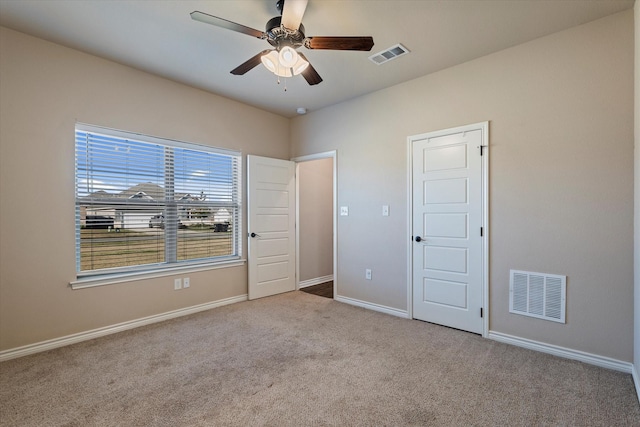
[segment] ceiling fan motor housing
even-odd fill
[[[291,30],[284,27],[281,24],[282,17],[278,16],[271,19],[267,22],[265,31],[267,34],[267,42],[279,50],[281,47],[288,46],[295,48],[302,46],[304,44],[305,36],[305,29],[302,23],[297,30]]]

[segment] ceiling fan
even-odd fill
[[[191,18],[198,21],[245,34],[267,41],[275,49],[266,49],[251,58],[231,71],[235,75],[243,75],[261,63],[268,69],[279,77],[288,77],[301,74],[310,85],[317,85],[323,80],[304,55],[296,50],[302,46],[308,49],[341,50],[370,51],[374,44],[372,36],[319,36],[307,37],[301,21],[309,0],[278,0],[276,6],[281,15],[268,20],[265,32],[198,11],[191,12]]]

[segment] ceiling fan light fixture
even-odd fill
[[[267,54],[262,56],[261,60],[264,66],[270,71],[274,73],[277,73],[278,65],[279,63],[278,58],[278,54],[274,49]]]
[[[285,47],[279,52],[272,50],[267,54],[262,56],[261,60],[264,66],[271,72],[280,77],[289,77],[300,74],[309,66],[309,62],[304,59],[293,49],[289,47]],[[285,60],[284,64],[280,59],[282,56],[282,50],[286,49],[288,49],[293,52],[296,60],[291,64]],[[285,54],[286,59],[290,59],[291,52]]]
[[[304,71],[309,65],[309,62],[302,58],[303,57],[298,56],[298,59],[296,63],[292,68],[293,72],[294,75],[298,75]]]
[[[279,51],[278,57],[280,65],[286,68],[292,68],[297,62],[299,56],[295,49],[294,49],[289,46],[285,46]]]

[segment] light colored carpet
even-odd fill
[[[3,426],[429,426],[640,426],[640,408],[630,374],[624,374],[487,340],[475,335],[421,322],[397,318],[299,292],[233,305],[6,362],[0,364],[0,419]]]

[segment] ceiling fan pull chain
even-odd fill
[[[285,93],[287,90],[286,82],[287,84],[287,78],[283,76],[284,88]],[[281,76],[277,75],[277,84],[279,85],[281,82],[280,77]]]

